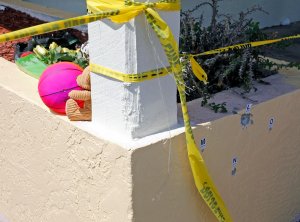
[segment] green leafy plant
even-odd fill
[[[220,112],[221,113],[227,113],[228,111],[226,107],[226,102],[224,102],[221,104],[217,104],[213,102],[214,103],[209,103],[208,106],[216,113]]]
[[[52,64],[62,61],[68,61],[77,64],[83,68],[87,67],[88,65],[88,60],[79,49],[75,50],[71,50],[67,48],[63,48],[59,46],[54,42],[52,43],[51,43],[48,50],[44,47],[40,45],[36,46],[33,50],[37,57],[39,59],[44,62],[44,63],[49,65]]]
[[[250,48],[212,55],[195,58],[201,65],[208,74],[208,84],[204,84],[195,78],[192,72],[188,59],[184,54],[196,54],[214,49],[241,43],[264,40],[275,37],[274,35],[268,36],[260,29],[259,23],[250,18],[251,14],[256,12],[267,13],[260,6],[255,6],[240,13],[236,19],[232,16],[228,15],[223,15],[219,13],[219,0],[208,0],[197,5],[194,9],[181,12],[181,22],[180,51],[182,55],[181,61],[184,67],[183,70],[186,87],[187,100],[190,101],[197,98],[202,98],[202,106],[207,106],[218,112],[225,112],[226,108],[222,109],[226,104],[219,104],[209,103],[209,99],[216,93],[236,86],[242,88],[245,92],[249,92],[253,87],[253,82],[276,72],[279,68],[286,67],[300,67],[293,62],[287,65],[277,64],[263,57],[263,47]],[[193,16],[197,10],[207,4],[212,10],[212,15],[210,24],[207,28],[203,24],[203,15],[196,17]]]

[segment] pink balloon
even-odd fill
[[[49,66],[43,73],[39,80],[38,88],[39,94],[44,104],[48,107],[53,111],[61,114],[65,114],[65,110],[66,102],[69,98],[68,93],[73,90],[81,90],[82,88],[78,85],[76,80],[78,75],[79,75],[84,71],[81,67],[73,63],[69,62],[61,62]]]

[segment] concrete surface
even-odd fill
[[[97,131],[107,131],[116,138],[122,138],[130,140],[140,138],[170,129],[177,125],[177,109],[176,92],[177,90],[175,82],[171,75],[139,83],[126,83],[104,76],[92,73],[91,75],[93,116],[92,122]],[[108,20],[94,22],[89,24],[89,50],[91,62],[119,72],[131,74],[144,72],[170,66],[160,43],[156,35],[146,20],[145,15],[141,14],[126,24],[115,24]],[[179,12],[160,12],[161,16],[169,25],[173,33],[176,40],[179,41],[179,33],[180,17]]]
[[[47,21],[52,21],[64,18],[64,19],[73,17],[78,16],[78,14],[69,12],[55,8],[50,8],[45,5],[36,4],[29,2],[28,2],[21,0],[0,0],[0,5],[8,6],[20,11],[25,12],[34,17],[36,17],[42,20]]]
[[[0,214],[6,217],[8,222],[49,221],[53,222],[66,221],[78,222],[83,221],[132,221],[131,190],[132,186],[131,175],[131,160],[130,153],[118,146],[95,137],[70,124],[65,117],[58,116],[50,113],[42,103],[37,93],[37,80],[26,75],[17,69],[15,65],[0,58],[0,90],[2,99],[0,103]]]
[[[266,47],[264,51],[266,56],[289,62],[293,62],[300,63],[300,39],[295,39],[291,41],[282,42],[288,46],[284,47],[277,47],[279,46]],[[267,34],[272,35],[276,34],[279,37],[285,37],[299,34],[300,32],[300,22],[295,22],[291,24],[285,26],[279,25],[281,26],[275,26],[268,28],[262,30]]]
[[[70,0],[56,1],[50,0],[52,1],[46,0],[22,0],[24,1],[42,5],[47,7],[60,9],[60,10],[73,13],[80,15],[86,14],[86,0]]]
[[[281,24],[282,21],[288,17],[291,22],[300,21],[300,16],[299,12],[300,8],[300,4],[298,0],[284,0],[286,1],[278,0],[242,0],[244,1],[236,0],[225,0],[220,2],[220,6],[219,10],[221,14],[228,14],[236,16],[242,11],[244,11],[248,8],[250,8],[255,5],[259,5],[270,14],[266,14],[261,12],[256,12],[250,16],[256,21],[260,21],[261,27],[265,27],[277,25]],[[200,16],[203,12],[205,20],[205,24],[210,24],[211,12],[211,8],[207,7],[203,7],[194,14]],[[183,10],[191,9],[198,4],[205,1],[193,0],[182,0],[182,6]]]
[[[197,99],[192,101],[188,103],[189,113],[190,111],[190,117],[193,123],[204,123],[209,121],[213,121],[240,111],[246,108],[247,104],[251,104],[256,105],[269,100],[294,91],[300,88],[300,85],[292,85],[293,83],[289,80],[293,75],[289,76],[281,74],[276,74],[263,79],[266,82],[271,85],[267,85],[260,83],[255,82],[253,86],[257,89],[245,94],[242,89],[236,87],[228,90],[223,91],[214,95],[209,101],[209,104],[213,102],[217,104],[221,104],[224,102],[226,103],[227,113],[214,113],[210,108],[201,106],[202,99]],[[300,72],[294,73],[296,79],[292,81],[300,81]],[[286,80],[291,84],[285,84]],[[178,104],[178,110],[180,107]]]

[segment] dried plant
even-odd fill
[[[207,72],[209,84],[205,85],[197,80],[192,73],[191,69],[184,54],[196,54],[218,48],[246,42],[265,40],[275,36],[268,36],[262,32],[259,27],[259,23],[254,21],[250,16],[256,12],[267,13],[259,6],[255,6],[240,13],[236,19],[232,15],[219,14],[219,2],[223,0],[208,0],[201,3],[191,10],[181,12],[181,25],[180,48],[182,56],[181,60],[184,66],[184,77],[187,87],[186,91],[188,101],[201,97],[203,98],[202,105],[208,105],[208,99],[215,93],[236,86],[243,88],[247,92],[253,89],[253,81],[270,75],[270,72],[266,72],[265,68],[274,67],[274,64],[260,56],[263,54],[262,47],[244,49],[231,52],[200,57],[195,58]],[[210,24],[207,28],[203,24],[203,14],[196,17],[191,15],[196,14],[197,9],[207,5],[212,9],[212,15]],[[214,104],[219,107],[220,104]]]

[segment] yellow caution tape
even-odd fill
[[[156,78],[165,76],[172,72],[172,68],[171,67],[165,68],[161,68],[153,70],[140,73],[132,74],[127,74],[110,69],[97,64],[90,63],[90,67],[89,65],[91,71],[97,74],[104,75],[118,80],[124,82],[135,83],[153,79]]]
[[[186,54],[182,55],[190,58],[190,63],[194,74],[199,80],[204,82],[206,85],[207,81],[207,75],[203,68],[201,67],[199,63],[198,64],[194,58],[195,57],[209,55],[216,54],[233,51],[244,49],[261,46],[265,45],[272,44],[283,41],[300,38],[300,34],[296,35],[287,37],[270,40],[259,41],[246,43],[238,44],[230,46],[220,48],[212,50],[197,54]]]
[[[196,144],[194,139],[186,102],[185,88],[179,54],[178,47],[170,28],[154,9],[167,10],[174,10],[172,7],[162,8],[169,4],[179,4],[179,1],[165,0],[163,5],[160,6],[160,2],[151,5],[142,3],[133,3],[133,1],[129,1],[125,2],[129,8],[134,7],[132,12],[117,15],[112,17],[111,20],[118,23],[127,22],[135,16],[143,12],[145,12],[147,20],[150,25],[156,33],[165,52],[172,70],[176,82],[180,97],[182,110],[185,126],[186,139],[187,143],[188,155],[196,187],[208,206],[219,221],[231,222],[232,220],[228,211],[209,174],[203,158],[202,157]],[[109,1],[108,5],[101,7],[104,1],[87,0],[89,6],[89,1],[92,1],[93,6],[88,9],[96,13],[107,8],[112,9],[114,4],[112,2],[116,1],[120,3],[120,0]],[[200,77],[204,79],[206,77],[202,77],[204,69]],[[90,71],[96,71],[92,67]],[[91,63],[91,67],[95,66]],[[109,76],[113,78],[113,74]],[[175,7],[177,11],[177,6]]]
[[[191,56],[190,58],[190,62],[192,70],[194,74],[198,79],[206,84],[207,84],[207,82],[208,78],[206,73],[202,67],[197,63],[195,59]]]
[[[116,9],[112,10],[95,14],[91,15],[88,15],[80,16],[64,20],[56,21],[39,25],[23,29],[0,35],[0,43],[19,39],[21,38],[43,34],[55,31],[66,29],[68,28],[86,24],[115,15],[119,14],[120,10]]]
[[[259,41],[246,43],[233,45],[212,50],[197,54],[194,54],[188,55],[194,57],[208,55],[216,54],[221,53],[238,50],[242,49],[246,49],[248,48],[261,46],[265,45],[272,44],[283,41],[289,40],[296,39],[300,38],[300,34],[295,35],[291,36],[276,39],[270,40]]]
[[[168,25],[159,15],[155,10],[163,10],[172,11],[180,9],[180,0],[162,0],[156,3],[142,3],[131,0],[87,0],[88,10],[94,14],[87,15],[40,25],[5,34],[0,35],[0,43],[13,40],[19,39],[24,37],[37,35],[85,24],[96,21],[101,19],[108,18],[117,23],[127,22],[138,15],[144,12],[149,23],[157,35],[166,54],[171,67],[135,74],[126,74],[116,71],[94,64],[90,64],[91,71],[126,82],[139,82],[167,75],[168,73],[172,72],[176,81],[180,97],[185,126],[188,155],[196,186],[200,194],[219,221],[232,221],[229,213],[208,172],[207,168],[194,139],[187,108],[184,82],[182,74],[182,68],[179,59],[179,53],[177,44]],[[235,45],[221,48],[205,52],[199,54],[189,55],[192,69],[199,80],[206,82],[208,77],[205,72],[193,57],[208,55],[270,44],[291,39],[300,38],[300,35],[287,37],[278,39],[261,41]]]
[[[147,8],[145,13],[147,20],[157,35],[164,49],[170,64],[172,68],[178,89],[180,97],[182,110],[185,126],[186,137],[187,143],[188,155],[194,179],[197,189],[219,221],[232,221],[228,211],[221,197],[213,183],[212,179],[210,177],[207,168],[203,159],[195,142],[193,135],[187,108],[184,82],[182,74],[182,69],[179,58],[179,53],[177,44],[169,27],[166,22],[162,20],[158,13],[151,8]]]

